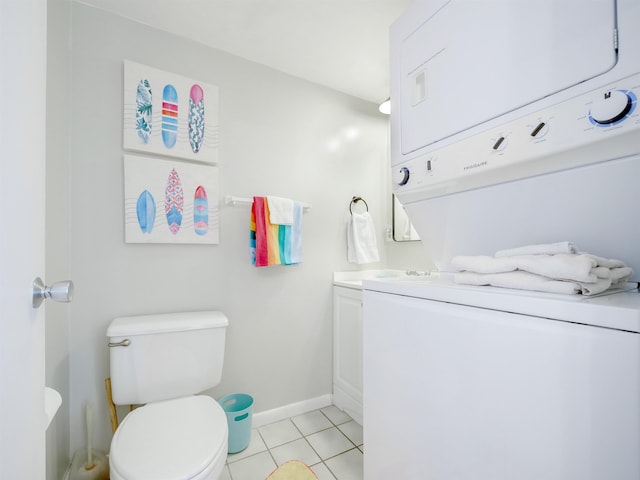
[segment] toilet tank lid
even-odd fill
[[[202,311],[198,312],[189,312],[135,316],[120,317],[113,320],[109,326],[106,333],[107,337],[114,337],[138,335],[207,329],[224,327],[228,326],[228,319],[225,314],[219,311]]]

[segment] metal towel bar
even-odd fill
[[[252,198],[239,197],[228,195],[224,196],[225,204],[233,206],[240,205],[250,205],[254,202]],[[306,203],[302,203],[303,209],[305,212],[311,209],[311,205]]]

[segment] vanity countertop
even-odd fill
[[[413,275],[419,275],[417,272],[391,269],[382,269],[380,270],[368,270],[356,271],[334,272],[333,277],[333,285],[338,286],[361,290],[363,280],[378,279],[384,279],[405,278],[410,277]]]

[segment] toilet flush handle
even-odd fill
[[[108,347],[128,347],[131,343],[132,342],[128,339],[125,339],[119,342],[110,342],[108,343]]]

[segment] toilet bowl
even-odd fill
[[[128,414],[117,429],[112,441],[109,459],[111,480],[162,480],[166,479],[203,480],[214,480],[219,478],[226,461],[228,429],[226,415],[218,403],[209,396],[199,395],[152,403],[138,408]]]
[[[210,396],[201,393],[219,384],[221,379],[224,355],[225,335],[228,320],[222,312],[211,311],[124,317],[113,319],[107,330],[109,341],[112,400],[117,405],[144,405],[128,413],[117,428],[112,439],[109,458],[111,480],[217,480],[223,470],[228,450],[228,420],[223,408]]]

